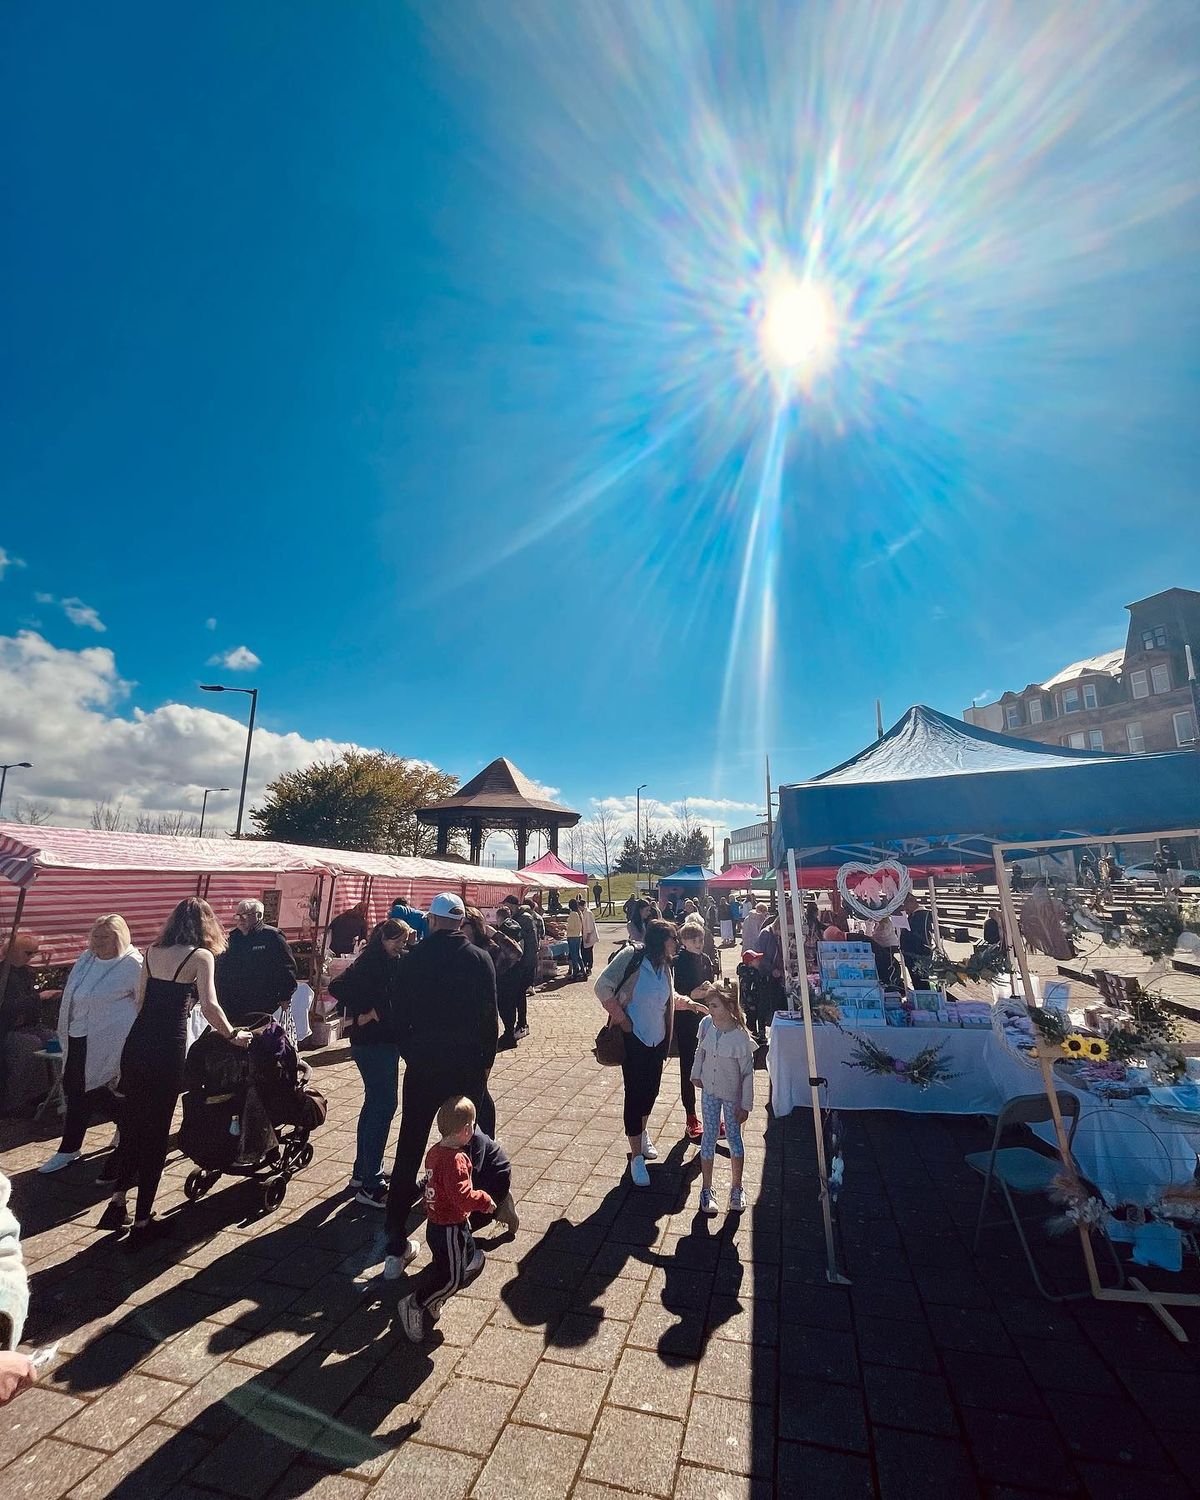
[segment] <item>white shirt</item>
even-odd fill
[[[647,1046],[656,1046],[664,1040],[666,1035],[667,1013],[672,994],[672,980],[670,968],[664,964],[661,972],[657,972],[648,960],[643,959],[626,1012],[637,1038]]]

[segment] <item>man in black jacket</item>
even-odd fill
[[[385,1214],[389,1247],[384,1276],[394,1280],[416,1252],[416,1242],[406,1238],[406,1222],[411,1209],[422,1198],[417,1181],[437,1109],[450,1096],[465,1095],[476,1106],[478,1125],[485,1135],[495,1137],[495,1106],[487,1090],[487,1079],[495,1058],[498,1029],[496,974],[490,955],[471,944],[461,927],[466,912],[462,900],[451,892],[434,897],[428,912],[429,936],[409,952],[397,980],[396,1001],[400,1048],[406,1064],[403,1080],[401,1124]]]
[[[218,999],[228,1018],[236,1027],[253,1014],[270,1014],[290,1001],[298,983],[296,962],[286,938],[277,928],[263,924],[263,904],[256,900],[243,900],[236,909],[236,927],[230,932],[227,950],[217,958],[215,977]]]

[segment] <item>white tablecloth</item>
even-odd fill
[[[924,1113],[995,1114],[1002,1098],[982,1064],[982,1052],[992,1034],[987,1028],[891,1027],[863,1029],[862,1037],[875,1041],[896,1058],[908,1059],[932,1044],[944,1043],[946,1060],[958,1077],[923,1090],[902,1079],[873,1076],[847,1065],[852,1057],[854,1034],[821,1024],[814,1027],[818,1075],[828,1078],[828,1089],[822,1096],[834,1108],[908,1111]],[[771,1084],[772,1107],[777,1117],[810,1102],[803,1024],[777,1020],[771,1025],[767,1063]]]
[[[923,1091],[901,1079],[881,1078],[844,1065],[851,1057],[853,1036],[827,1024],[814,1026],[818,1074],[829,1080],[822,1099],[832,1108],[995,1115],[1005,1101],[1022,1094],[1042,1094],[1041,1073],[1033,1060],[1026,1061],[990,1029],[942,1028],[870,1028],[860,1032],[898,1058],[909,1058],[932,1042],[944,1042],[947,1061],[960,1076]],[[1064,1076],[1056,1075],[1059,1090],[1080,1095],[1082,1111],[1073,1149],[1081,1170],[1100,1190],[1110,1204],[1153,1202],[1167,1185],[1191,1181],[1200,1147],[1200,1131],[1163,1117],[1149,1105],[1131,1101],[1105,1101],[1087,1092],[1074,1089]],[[779,1117],[810,1103],[803,1024],[776,1020],[771,1026],[768,1062],[773,1112]],[[1055,1143],[1053,1125],[1033,1127],[1050,1145]]]

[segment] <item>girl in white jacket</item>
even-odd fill
[[[707,998],[710,1014],[700,1024],[691,1079],[701,1087],[703,1132],[700,1151],[702,1171],[701,1213],[713,1215],[718,1211],[712,1180],[716,1143],[722,1113],[730,1153],[732,1186],[729,1205],[732,1212],[742,1212],[747,1205],[742,1183],[744,1148],[740,1127],[746,1120],[753,1105],[754,1044],[749,1035],[735,985],[714,989]]]

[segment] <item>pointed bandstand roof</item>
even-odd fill
[[[580,820],[580,813],[540,797],[538,788],[507,758],[499,756],[453,795],[438,802],[417,810],[417,817],[424,823],[436,823],[447,814],[458,814],[470,818],[481,817],[494,826],[519,816],[541,824],[551,821],[560,826],[572,826]]]

